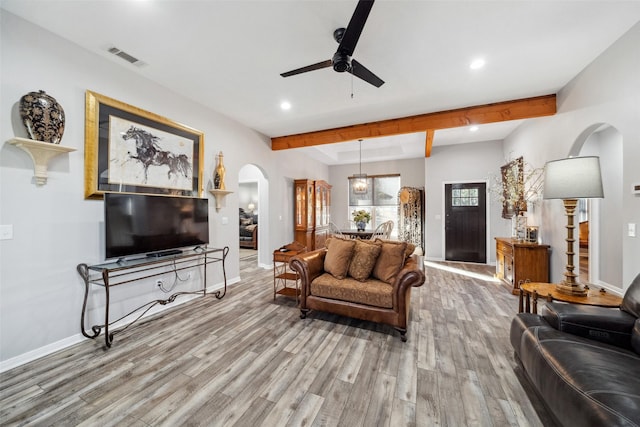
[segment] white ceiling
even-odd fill
[[[337,28],[347,25],[357,3],[353,0],[318,1],[310,0],[145,0],[0,0],[2,8],[181,94],[226,115],[266,135],[273,137],[554,93],[560,89],[640,19],[640,1],[515,1],[462,0],[458,1],[378,0],[374,5],[353,56],[386,82],[379,89],[345,73],[339,74],[329,68],[283,79],[280,73],[331,58],[337,47],[331,33]],[[363,143],[363,162],[387,158],[424,157],[424,133],[399,137],[368,140]],[[513,123],[482,126],[475,134],[465,129],[436,131],[434,145],[501,139],[514,129]],[[358,162],[358,142],[302,149],[330,164]],[[132,65],[106,51],[113,45],[146,63],[142,67]],[[485,68],[471,71],[469,63],[478,56],[486,59]],[[293,104],[288,112],[278,108],[283,99]]]

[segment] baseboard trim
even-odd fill
[[[10,370],[45,356],[67,348],[80,342],[85,339],[81,334],[76,334],[76,335],[68,337],[58,341],[36,349],[4,361],[0,361],[0,373]]]
[[[79,333],[74,335],[14,357],[0,362],[0,373],[13,369],[53,353],[60,351],[77,344],[88,339]],[[202,297],[197,295],[187,295],[169,305],[158,305],[154,307],[146,313],[140,318],[143,319],[161,313],[167,310],[174,309],[179,306],[194,299]],[[207,293],[211,293],[224,288],[224,283],[221,282],[207,287]],[[119,329],[133,322],[124,320],[117,322],[110,326],[111,330]],[[240,277],[238,276],[231,279],[227,280],[227,287],[241,281]],[[102,333],[97,339],[104,341],[104,337]]]

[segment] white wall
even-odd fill
[[[562,89],[558,95],[558,113],[554,116],[533,120],[522,126],[505,140],[505,153],[513,152],[535,162],[563,158],[574,153],[574,143],[584,130],[597,123],[608,123],[622,134],[622,164],[617,167],[622,170],[621,201],[619,205],[620,222],[615,221],[615,233],[620,236],[622,265],[622,288],[626,288],[640,271],[640,237],[628,237],[626,229],[628,223],[640,224],[640,197],[631,195],[632,182],[640,182],[640,127],[637,122],[640,115],[640,48],[640,23],[638,23]],[[542,202],[542,222],[540,230],[543,241],[552,246],[551,274],[553,282],[561,280],[566,260],[565,255],[566,221],[562,204],[556,200],[547,200]],[[615,174],[608,162],[601,169],[605,177]],[[612,283],[614,287],[620,283]]]
[[[359,171],[359,164],[353,164],[351,165],[335,165],[329,167],[329,183],[333,185],[331,196],[331,221],[340,227],[348,228],[351,217],[348,207],[348,177]],[[362,173],[369,175],[400,174],[401,178],[401,186],[406,186],[424,188],[424,161],[421,159],[409,159],[407,160],[398,160],[383,162],[362,163]]]
[[[239,207],[245,209],[247,212],[249,203],[253,203],[255,207],[254,210],[258,209],[257,201],[258,203],[258,186],[257,181],[254,182],[239,182],[238,195],[238,201]]]
[[[259,166],[266,178],[272,203],[266,225],[265,248],[281,246],[284,239],[292,240],[293,217],[288,212],[292,203],[291,177],[313,176],[324,179],[328,176],[328,167],[295,152],[271,152],[268,138],[196,103],[143,78],[134,66],[112,62],[66,41],[2,10],[0,32],[1,65],[0,72],[0,224],[13,224],[14,238],[0,243],[0,371],[81,339],[79,325],[84,286],[75,268],[78,263],[98,263],[104,260],[102,241],[103,202],[84,199],[84,103],[86,90],[91,90],[203,131],[205,150],[204,160],[205,184],[211,185],[216,153],[223,150],[227,173],[225,181],[227,189],[238,192],[238,171],[243,164],[251,163]],[[64,107],[67,126],[61,143],[78,150],[51,160],[47,185],[38,188],[33,182],[33,165],[28,155],[5,141],[15,136],[28,137],[17,112],[17,104],[24,93],[44,89]],[[227,196],[220,212],[216,212],[212,196],[205,194],[210,200],[210,237],[212,246],[229,246],[231,251],[227,261],[227,276],[230,282],[238,279],[238,194]],[[114,289],[112,313],[114,317],[143,302],[160,297],[152,281],[148,281]],[[222,278],[219,270],[211,266],[209,286],[220,285]],[[99,294],[91,297],[90,304],[102,305]],[[195,289],[200,284],[191,280],[184,288]],[[95,321],[100,314],[91,310]]]
[[[501,140],[488,142],[441,146],[433,148],[431,156],[425,159],[426,179],[426,239],[425,256],[430,259],[444,260],[444,183],[463,182],[487,182],[489,175],[499,173],[501,167],[505,162]],[[510,236],[510,221],[501,218],[501,205],[488,194],[487,203],[489,210],[489,223],[487,231],[488,242],[487,257],[488,263],[495,263],[495,237],[503,236]]]

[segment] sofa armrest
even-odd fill
[[[421,257],[412,254],[407,260],[398,274],[394,283],[394,287],[402,287],[404,282],[406,287],[408,285],[415,287],[419,287],[423,285],[425,281],[424,268],[421,262]]]
[[[408,289],[412,287],[419,287],[423,285],[425,281],[425,277],[422,264],[421,263],[421,257],[413,255],[407,259],[403,267],[398,274],[393,285],[393,306],[395,307],[404,306],[408,302],[404,299]]]
[[[547,303],[542,309],[541,315],[553,328],[571,334],[628,349],[631,349],[631,334],[637,318],[617,308],[608,308],[575,304]]]
[[[310,284],[314,279],[324,273],[324,261],[327,250],[324,248],[321,249],[296,255],[291,259],[289,264],[291,269],[298,273],[300,277],[302,298],[304,299],[310,292]]]
[[[635,322],[634,327],[632,331],[632,335],[631,344],[632,348],[636,353],[640,354],[640,318],[638,318]]]

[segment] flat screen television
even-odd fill
[[[104,199],[105,237],[106,246],[105,255],[107,259],[124,257],[129,255],[142,254],[152,255],[164,251],[192,246],[206,245],[209,241],[208,208],[208,199],[117,193],[105,193]]]

